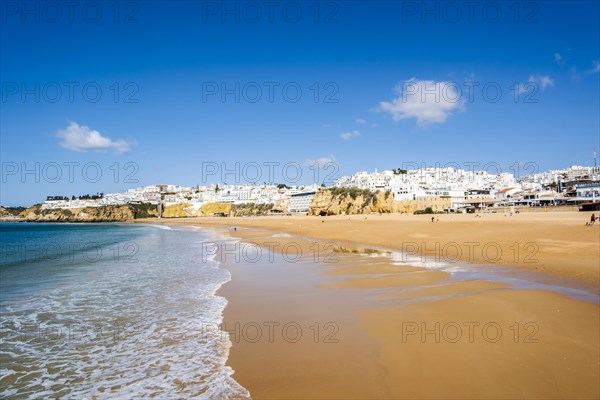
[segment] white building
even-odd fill
[[[303,213],[308,212],[310,206],[316,194],[316,191],[309,191],[311,192],[306,192],[294,194],[290,196],[290,201],[288,209],[289,212],[299,212]]]
[[[577,195],[575,199],[581,201],[589,201],[591,202],[600,201],[600,183],[596,183],[592,184],[577,185],[576,189]]]
[[[496,200],[498,200],[502,202],[507,202],[512,201],[515,197],[515,195],[522,192],[523,191],[519,188],[513,187],[506,187],[508,188],[501,189],[497,191],[496,190],[495,196],[494,196]]]

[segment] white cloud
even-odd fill
[[[332,125],[328,123],[324,124],[321,126],[324,128],[332,128]]]
[[[354,121],[358,124],[365,124],[368,122],[364,119],[362,118],[358,118]]]
[[[554,85],[554,80],[550,77],[548,76],[536,75],[535,76],[531,75],[528,80],[528,82],[537,84],[543,90],[544,90],[548,87],[553,87]]]
[[[426,80],[418,80],[414,78],[400,83],[396,88],[396,93],[400,96],[390,102],[381,101],[377,110],[391,114],[394,121],[415,118],[419,126],[423,127],[435,123],[443,123],[456,111],[464,111],[464,102],[461,98],[459,85],[450,82]]]
[[[352,131],[344,132],[340,134],[340,137],[345,140],[350,140],[351,138],[361,136],[360,132],[358,130],[354,130]]]
[[[63,140],[58,144],[67,149],[80,152],[84,152],[89,150],[100,151],[113,149],[118,154],[122,154],[131,151],[129,143],[121,139],[113,140],[104,136],[99,132],[84,125],[80,125],[72,121],[66,129],[57,131],[56,135]]]
[[[337,161],[334,156],[330,154],[329,156],[326,156],[315,159],[306,159],[304,163],[305,166],[323,168],[333,164],[338,164]]]
[[[554,86],[554,81],[551,77],[547,76],[537,75],[530,75],[526,83],[520,84],[518,85],[516,90],[518,95],[525,93],[533,93],[537,92],[537,89],[545,90],[546,88]]]

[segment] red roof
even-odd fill
[[[498,193],[504,193],[514,189],[516,188],[504,188],[506,189],[499,190]]]

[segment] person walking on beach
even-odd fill
[[[595,218],[596,219],[594,212],[591,216],[589,224],[589,226],[593,226],[595,222]]]
[[[435,217],[432,216],[431,219],[432,224],[435,220]]]

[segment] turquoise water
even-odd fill
[[[230,277],[229,272],[220,268],[217,262],[202,254],[202,244],[215,239],[206,231],[133,224],[46,224],[2,223],[0,229],[0,398],[93,397],[131,398],[136,397],[246,397],[248,392],[231,378],[232,370],[225,365],[231,344],[226,334],[212,328],[221,322],[226,300],[214,294]]]

